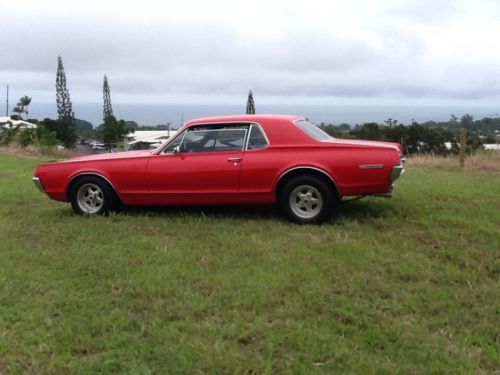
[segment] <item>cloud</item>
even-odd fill
[[[293,96],[378,97],[468,99],[499,98],[498,70],[500,53],[496,47],[496,36],[500,31],[495,18],[499,8],[493,1],[401,1],[373,2],[357,0],[350,2],[312,0],[306,4],[301,1],[255,1],[248,10],[236,1],[215,0],[211,2],[186,1],[177,6],[154,3],[146,0],[139,5],[125,2],[117,6],[93,1],[76,5],[51,1],[2,5],[10,15],[0,25],[0,34],[9,36],[1,45],[5,53],[0,61],[0,84],[9,83],[22,94],[36,93],[41,100],[53,100],[58,55],[62,55],[72,98],[83,101],[100,102],[103,75],[108,74],[114,101],[130,102],[144,98],[161,101],[165,98],[243,95],[251,88],[260,95],[283,97]]]

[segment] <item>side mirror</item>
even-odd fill
[[[174,154],[178,155],[179,154],[181,153],[181,149],[180,145],[178,145],[173,148]]]

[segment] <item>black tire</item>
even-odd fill
[[[337,200],[336,195],[331,187],[321,179],[314,176],[303,175],[293,178],[285,184],[279,193],[278,199],[280,207],[284,214],[292,221],[302,224],[318,224],[322,223],[329,218]]]
[[[114,209],[118,206],[119,202],[113,190],[107,182],[101,178],[96,176],[85,176],[78,179],[72,186],[70,190],[69,195],[72,207],[75,213],[82,215],[103,215]]]

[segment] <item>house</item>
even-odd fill
[[[0,127],[4,128],[5,129],[17,129],[21,130],[28,129],[36,129],[38,125],[22,120],[13,120],[9,117],[5,116],[1,117],[0,118]]]
[[[486,150],[489,150],[500,151],[500,144],[496,143],[498,144],[485,144],[483,145]]]
[[[158,147],[164,143],[171,137],[177,133],[177,131],[161,130],[148,131],[137,131],[130,133],[126,135],[126,145],[127,149],[131,150],[152,149]]]

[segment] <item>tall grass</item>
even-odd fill
[[[465,170],[471,171],[500,172],[500,151],[484,151],[482,152],[478,152],[465,158]],[[416,155],[408,158],[408,166],[415,166],[436,167],[459,168],[459,156],[450,156],[444,157],[429,155]]]
[[[69,149],[58,149],[57,147],[49,146],[38,146],[30,145],[26,147],[21,147],[17,145],[10,144],[8,145],[0,146],[0,154],[20,156],[21,157],[49,157],[59,159],[65,159],[81,155],[77,152]]]

